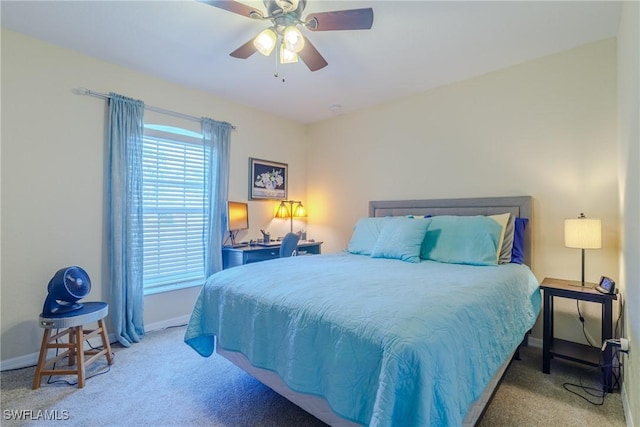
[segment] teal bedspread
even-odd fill
[[[482,267],[423,261],[416,264],[395,260],[342,253],[326,255],[293,257],[251,264],[222,271],[210,277],[197,300],[185,336],[185,341],[203,356],[212,355],[216,344],[227,350],[242,352],[254,366],[276,372],[292,390],[324,397],[335,412],[345,419],[370,426],[453,426],[461,424],[471,403],[478,398],[498,368],[519,344],[538,316],[540,305],[538,282],[527,266],[515,264]]]

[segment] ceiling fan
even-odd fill
[[[329,64],[313,45],[300,31],[298,25],[314,31],[354,30],[369,29],[373,26],[373,8],[368,8],[312,13],[302,19],[302,14],[306,4],[306,0],[263,0],[266,10],[266,15],[260,10],[236,1],[224,0],[200,0],[201,2],[247,17],[258,20],[270,20],[272,25],[234,51],[229,54],[235,58],[246,59],[257,51],[268,57],[277,46],[276,54],[279,58],[281,63],[297,62],[299,56],[311,71],[316,71],[325,67]]]

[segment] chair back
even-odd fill
[[[285,235],[281,243],[279,254],[280,258],[288,257],[292,256],[296,254],[297,245],[300,238],[299,234],[289,232]]]

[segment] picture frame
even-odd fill
[[[288,164],[249,157],[249,200],[286,200],[288,191]]]

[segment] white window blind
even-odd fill
[[[145,130],[145,136],[143,140],[143,239],[144,249],[143,280],[146,293],[183,287],[201,283],[204,278],[204,242],[207,208],[204,191],[206,153],[199,140],[182,135],[168,138],[152,136]]]

